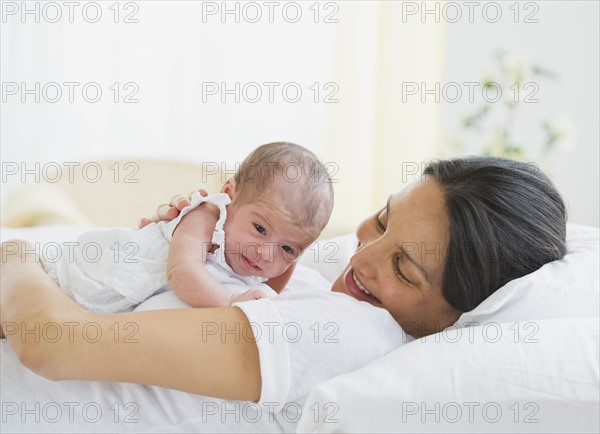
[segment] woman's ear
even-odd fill
[[[230,198],[233,201],[237,193],[237,184],[234,178],[229,178],[224,184],[221,189],[221,193],[226,193]]]

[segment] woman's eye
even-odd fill
[[[401,280],[408,284],[412,284],[412,282],[407,279],[405,275],[401,272],[400,267],[401,258],[400,257],[396,257],[395,259],[394,257],[394,271],[397,277]]]
[[[378,214],[375,218],[376,225],[378,229],[382,232],[385,232],[386,228],[384,224],[382,222]]]
[[[258,224],[254,224],[255,228],[259,233],[264,235],[266,233],[266,229],[260,225]]]

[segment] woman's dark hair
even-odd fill
[[[534,165],[494,157],[467,157],[469,158],[436,161],[427,165],[423,173],[434,178],[443,191],[450,222],[450,237],[442,286],[444,297],[456,309],[463,312],[471,310],[507,282],[533,272],[546,263],[562,258],[566,253],[566,211],[562,198],[548,178]]]

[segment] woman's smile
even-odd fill
[[[344,276],[345,290],[344,292],[360,301],[365,301],[377,307],[383,307],[382,303],[375,297],[359,279],[354,270],[350,265],[347,270]]]

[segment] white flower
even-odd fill
[[[578,132],[571,118],[568,114],[563,113],[553,122],[548,124],[548,134],[555,139],[553,141],[549,147],[563,150],[564,151],[573,151],[576,147],[578,136]]]
[[[523,86],[523,72],[524,62],[519,58],[511,54],[507,54],[504,58],[504,62],[503,62],[509,86],[511,86],[515,83],[519,82],[519,86]]]

